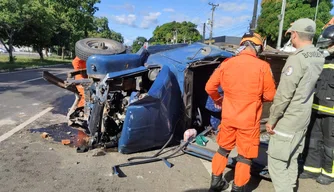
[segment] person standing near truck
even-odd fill
[[[247,33],[242,38],[240,45],[239,54],[233,58],[227,59],[213,72],[206,85],[205,89],[208,94],[218,106],[222,106],[222,118],[221,123],[218,128],[217,142],[219,147],[212,160],[212,174],[210,191],[219,191],[227,189],[229,186],[227,182],[222,176],[222,174],[227,165],[229,152],[237,145],[238,153],[234,182],[232,186],[232,192],[243,191],[245,186],[250,179],[250,171],[252,159],[257,157],[259,148],[260,138],[260,120],[262,113],[262,105],[263,101],[272,101],[276,92],[274,79],[269,64],[256,57],[263,51],[263,41],[260,35],[253,33]],[[224,98],[221,97],[218,91],[220,85],[224,92]]]
[[[324,185],[328,185],[334,182],[334,124],[334,64],[334,25],[333,25],[326,28],[318,39],[317,46],[318,47],[325,50],[328,55],[325,59],[325,65],[316,85],[313,106],[312,105],[313,110],[310,125],[306,137],[306,142],[304,152],[303,150],[304,168],[303,173],[298,177],[303,179],[308,178],[316,179],[317,182]]]
[[[298,164],[297,159],[304,147],[305,135],[310,119],[312,107],[314,87],[317,80],[322,70],[324,62],[324,57],[312,43],[312,40],[316,31],[316,25],[313,20],[306,18],[302,18],[295,21],[287,31],[290,35],[293,46],[297,49],[295,53],[289,56],[283,68],[278,88],[272,105],[270,109],[270,115],[266,127],[267,132],[271,135],[269,142],[268,152],[268,163],[269,173],[276,192],[292,192],[296,187],[298,172]]]

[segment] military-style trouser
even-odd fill
[[[304,164],[304,170],[313,173],[321,173],[327,176],[334,178],[334,171],[333,167],[334,155],[334,117],[325,115],[320,115],[312,112],[312,116],[309,128],[306,137],[305,148],[303,152]]]
[[[272,135],[269,142],[268,153],[268,163],[269,173],[276,192],[292,192],[295,190],[297,181],[298,173],[298,164],[297,160],[299,155],[303,151],[305,139],[306,129],[295,133],[289,133],[275,129],[276,133]]]

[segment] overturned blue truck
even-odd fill
[[[198,133],[214,135],[220,122],[221,111],[214,108],[212,101],[205,91],[205,84],[216,67],[226,58],[233,57],[234,53],[222,49],[213,45],[207,45],[202,43],[143,46],[137,53],[126,53],[125,47],[117,42],[108,39],[96,38],[89,38],[78,41],[76,45],[76,56],[86,61],[86,69],[79,71],[70,71],[66,80],[60,79],[45,70],[42,78],[51,83],[74,93],[76,98],[67,115],[69,126],[84,128],[89,135],[89,141],[85,147],[91,149],[98,146],[111,147],[117,147],[119,153],[128,154],[162,148],[171,145],[180,145],[179,151],[211,161],[214,151],[192,143],[191,140],[186,142],[182,140],[184,131],[190,128],[196,129]],[[254,173],[269,178],[266,168],[266,150],[268,141],[265,139],[261,141],[259,157],[253,160]],[[85,108],[76,108],[80,97],[77,86],[83,86],[85,90]],[[159,153],[140,162],[133,162],[139,164],[159,160],[163,160],[168,165],[167,157],[158,159]],[[73,77],[78,74],[82,74],[87,78],[78,80]],[[233,166],[235,162],[231,157],[228,166]],[[133,165],[130,162],[123,166]],[[224,91],[220,90],[222,96]]]

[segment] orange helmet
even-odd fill
[[[263,46],[263,42],[262,38],[259,34],[255,33],[245,33],[244,36],[243,36],[241,41],[240,44],[241,45],[246,41],[250,41],[256,45],[258,45]]]
[[[242,38],[240,44],[240,45],[244,45],[245,43],[252,46],[252,47],[256,49],[256,51],[258,54],[262,52],[263,50],[263,42],[262,38],[259,34],[255,33],[245,33]],[[249,43],[246,43],[247,42]]]

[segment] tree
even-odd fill
[[[98,9],[95,5],[101,2],[100,0],[80,0],[82,1],[74,0],[48,0],[53,2],[53,10],[57,13],[58,19],[57,23],[60,27],[62,32],[67,32],[65,33],[70,35],[58,40],[63,44],[67,44],[68,49],[74,54],[75,43],[80,39],[89,37],[89,33],[94,30],[94,15]]]
[[[176,43],[180,43],[183,42],[183,43],[192,41],[192,42],[201,40],[202,36],[196,28],[198,26],[193,23],[184,21],[183,23],[173,21],[173,22],[166,23],[160,26],[157,26],[153,33],[153,37],[154,41],[152,44],[168,44],[172,42]]]
[[[278,17],[281,12],[282,0],[263,0],[261,4],[262,9],[258,21],[257,32],[259,32],[262,36],[266,36],[268,44],[275,47],[277,41],[279,28],[279,22]],[[300,18],[309,18],[313,20],[315,15],[317,0],[288,0],[286,6],[284,21],[283,30],[282,42],[288,41],[288,37],[284,36],[285,32],[290,26],[292,22]],[[333,7],[331,0],[320,0],[319,3],[317,17],[316,21],[317,29],[314,41],[315,42],[320,34],[324,25],[332,18],[330,12]]]
[[[143,46],[146,41],[147,43],[147,39],[144,37],[138,36],[140,37],[137,37],[134,41],[132,45],[132,52],[135,53]]]
[[[94,27],[92,31],[89,34],[90,37],[98,37],[112,39],[121,43],[125,42],[124,41],[124,39],[121,34],[116,32],[109,29],[108,23],[109,23],[107,18],[105,17],[95,17],[94,20]]]
[[[31,46],[40,54],[40,59],[44,59],[43,52],[43,48],[48,48],[51,44],[53,35],[57,28],[54,24],[56,20],[56,16],[52,9],[51,2],[47,1],[41,1],[36,0],[30,1],[29,8],[29,12],[26,12],[25,17],[29,18],[18,35],[17,38],[17,44],[22,45]]]
[[[12,54],[13,50],[13,46],[16,42],[15,41],[16,35],[19,34],[28,18],[25,18],[25,14],[28,10],[29,5],[28,7],[29,0],[2,0],[0,3],[0,41],[5,47],[9,54],[9,61],[14,63],[14,59]]]

